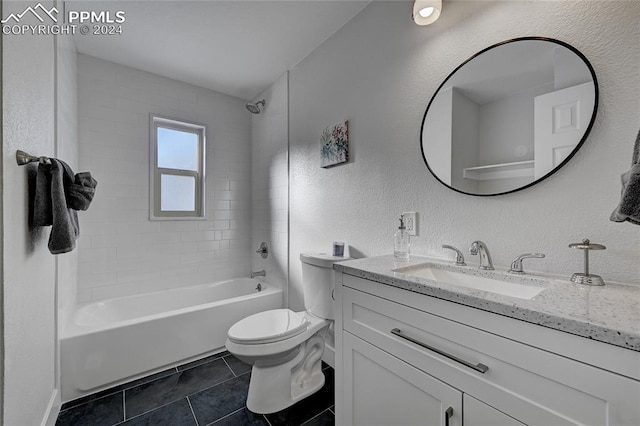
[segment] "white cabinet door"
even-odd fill
[[[526,425],[488,405],[474,398],[467,394],[464,394],[463,399],[464,410],[463,415],[463,422],[464,426],[526,426]]]
[[[462,393],[427,374],[396,358],[345,331],[343,336],[344,354],[343,382],[344,390],[344,408],[341,419],[337,419],[337,424],[345,425],[366,426],[462,426]]]

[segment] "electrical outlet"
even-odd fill
[[[404,222],[406,230],[411,236],[418,236],[418,212],[404,212],[403,214],[404,218]]]

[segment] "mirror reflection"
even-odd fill
[[[422,153],[429,169],[440,182],[459,192],[475,195],[496,195],[512,192],[532,185],[548,176],[568,161],[585,140],[595,118],[597,107],[598,91],[595,73],[587,60],[579,51],[563,42],[546,38],[528,37],[508,41],[485,49],[466,61],[450,74],[433,96],[425,113],[421,134]]]

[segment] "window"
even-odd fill
[[[205,127],[201,125],[152,115],[150,121],[150,163],[151,167],[150,176],[150,220],[197,218],[204,218]]]

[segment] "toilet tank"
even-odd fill
[[[333,264],[340,261],[348,260],[350,258],[344,257],[337,257],[326,254],[318,253],[301,253],[300,258],[302,265],[302,281],[305,310],[321,318],[330,319],[334,319],[333,304],[334,275]]]

